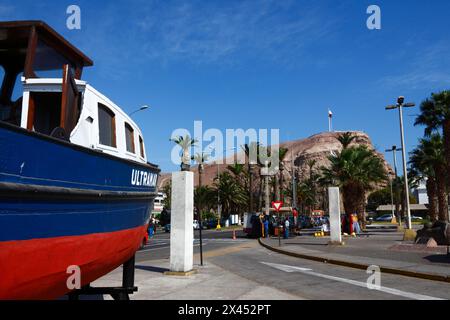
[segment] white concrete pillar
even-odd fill
[[[172,173],[171,217],[170,244],[170,272],[187,272],[192,271],[193,267],[193,216],[194,194],[194,172],[183,171]]]
[[[338,187],[328,187],[329,204],[330,226],[330,244],[342,244],[341,226],[340,203],[340,193]]]

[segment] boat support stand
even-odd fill
[[[111,295],[114,300],[130,300],[129,295],[139,290],[134,284],[135,272],[135,255],[123,264],[122,281],[122,287],[92,287],[88,284],[80,289],[72,291],[68,295],[69,300],[79,300],[80,295],[102,295],[106,294]]]

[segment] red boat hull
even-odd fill
[[[73,274],[67,272],[68,267],[74,265],[79,267],[81,271],[81,286],[86,285],[115,269],[133,256],[138,249],[146,235],[146,225],[135,228],[115,232],[101,233],[78,236],[72,236],[18,241],[0,242],[0,299],[17,300],[35,300],[56,299],[68,293],[67,280]]]

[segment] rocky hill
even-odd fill
[[[326,166],[330,163],[327,158],[332,152],[340,151],[341,147],[340,142],[336,139],[342,132],[324,132],[309,137],[305,139],[296,140],[283,143],[279,146],[290,149],[284,162],[286,168],[285,173],[287,180],[291,177],[290,173],[292,170],[292,162],[297,169],[300,178],[309,174],[309,170],[307,164],[309,160],[316,160],[315,168],[319,168],[322,166]],[[226,170],[227,164],[222,164],[218,166],[214,163],[205,165],[203,177],[203,184],[211,185],[217,174],[218,169],[221,173]],[[366,133],[359,131],[351,131],[356,137],[352,144],[356,144],[365,145],[372,149],[375,149],[369,137]],[[170,180],[170,173],[162,173],[158,185],[162,186]],[[378,156],[383,160],[386,170],[392,174],[393,171],[385,159],[383,154],[377,152]],[[196,186],[198,183],[198,171],[196,165],[191,169],[194,173]],[[226,159],[233,161],[233,157]]]

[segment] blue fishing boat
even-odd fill
[[[94,65],[91,60],[46,24],[40,21],[0,22],[0,61],[2,81],[0,98],[0,299],[55,299],[70,292],[67,282],[69,267],[78,266],[81,272],[81,285],[85,286],[132,258],[144,239],[156,192],[159,167],[148,162],[142,132],[132,119],[110,100],[81,79],[83,68]]]

